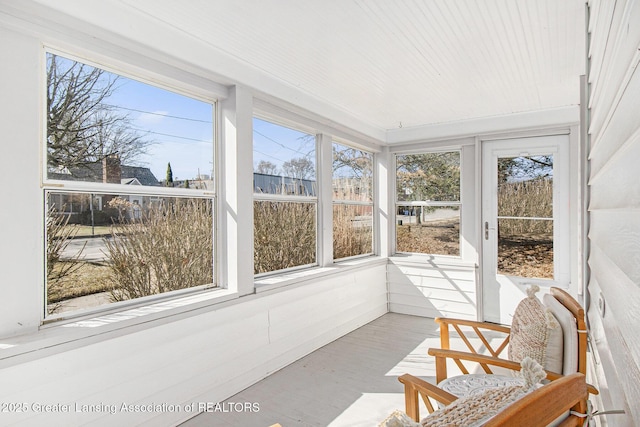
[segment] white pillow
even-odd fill
[[[560,373],[562,369],[562,355],[557,353],[562,347],[561,337],[562,333],[560,325],[550,311],[534,295],[540,288],[536,285],[532,285],[527,291],[528,296],[519,303],[515,310],[511,327],[508,352],[508,358],[513,361],[520,362],[528,356],[535,360],[547,370]],[[549,358],[548,351],[552,353]]]
[[[563,337],[563,363],[562,374],[567,375],[577,372],[578,368],[578,336],[576,320],[573,314],[550,294],[543,295],[543,301],[546,307],[550,309],[554,316],[561,326]]]

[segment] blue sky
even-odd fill
[[[148,153],[139,157],[138,165],[149,167],[158,180],[165,179],[167,164],[171,164],[174,179],[194,179],[199,173],[211,175],[213,163],[213,108],[211,104],[122,77],[118,81],[118,89],[105,102],[120,108],[120,112],[128,115],[135,129],[152,142],[148,147]]]
[[[213,166],[214,113],[212,104],[195,99],[125,77],[119,76],[117,83],[117,89],[102,102],[116,109],[119,114],[127,116],[132,127],[149,141],[146,152],[128,164],[149,167],[159,181],[166,178],[167,163],[171,163],[174,180],[194,179],[199,174],[211,175]],[[255,118],[253,122],[254,130],[253,159],[254,171],[260,161],[267,161],[276,165],[278,173],[282,173],[282,163],[301,157],[308,159],[315,165],[315,138],[311,135]]]
[[[296,158],[305,158],[312,162],[315,167],[315,137],[311,135],[255,118],[253,121],[253,141],[254,139],[253,152],[254,157],[253,161],[255,170],[260,161],[267,161],[274,164],[282,171],[282,167],[283,163]]]
[[[198,173],[211,175],[212,170],[213,124],[213,105],[129,79],[121,78],[118,91],[106,101],[122,108],[122,112],[128,114],[136,128],[143,133],[148,133],[148,139],[155,141],[149,148],[149,153],[139,159],[140,163],[150,168],[158,179],[165,179],[167,163],[171,163],[174,179],[194,179]],[[283,163],[297,157],[309,157],[315,164],[314,139],[307,134],[254,118],[254,168],[262,160],[271,162],[281,169]]]

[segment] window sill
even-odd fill
[[[387,258],[375,256],[368,256],[366,257],[346,260],[336,262],[330,266],[324,267],[317,267],[278,274],[271,276],[257,278],[254,282],[256,293],[260,293],[294,285],[302,284],[309,281],[333,275],[339,273],[371,267],[377,265],[387,265]]]
[[[216,304],[232,300],[237,298],[237,292],[221,288],[207,290],[190,295],[141,304],[125,309],[121,307],[67,320],[61,320],[44,325],[37,331],[32,333],[8,338],[0,340],[0,368],[35,359],[57,352],[79,347],[111,337],[122,335],[138,328],[146,327],[147,323],[154,321],[165,322],[172,320],[177,316],[186,314]]]
[[[71,319],[62,319],[41,326],[39,330],[28,334],[0,339],[0,369],[77,348],[151,327],[171,322],[195,314],[212,306],[225,306],[229,304],[240,304],[247,297],[251,300],[251,295],[240,298],[236,291],[220,288],[216,288],[173,298],[145,302],[127,307],[115,307],[99,313],[94,312]],[[284,273],[261,278],[255,281],[255,295],[271,291],[275,292],[284,291],[287,287],[301,285],[322,278],[379,265],[387,265],[387,258],[370,256],[362,258],[351,259],[335,263],[331,266],[312,268]]]

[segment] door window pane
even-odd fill
[[[498,273],[530,278],[554,279],[553,258],[553,156],[543,156],[498,158]]]
[[[498,273],[507,275],[531,278],[553,279],[554,275],[553,262],[553,222],[545,220],[517,219],[498,219]]]

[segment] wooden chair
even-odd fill
[[[505,407],[496,415],[484,424],[483,427],[514,426],[546,426],[561,417],[566,416],[558,426],[565,427],[577,427],[583,425],[587,407],[588,390],[584,375],[580,373],[575,373],[551,382],[525,395],[516,401]],[[432,398],[446,405],[453,403],[457,398],[434,385],[406,373],[398,379],[405,385],[406,412],[414,421],[419,421],[418,395],[426,402]]]
[[[435,357],[436,373],[436,382],[439,383],[447,378],[447,359],[453,360],[463,374],[469,374],[468,363],[474,363],[480,366],[485,373],[490,374],[495,373],[492,367],[500,367],[515,371],[520,370],[520,364],[506,358],[505,350],[509,342],[510,327],[491,323],[448,318],[435,318],[440,327],[440,334],[441,348],[429,348],[428,354]],[[575,319],[577,336],[577,372],[581,373],[586,375],[587,361],[587,333],[584,309],[580,305],[572,296],[562,289],[551,287],[550,292],[551,296],[555,299],[571,313]],[[450,326],[454,329],[465,344],[469,351],[456,351],[450,349]],[[504,335],[498,344],[491,345],[487,333],[500,334]],[[474,347],[471,341],[474,338],[479,338],[481,344],[490,354],[480,354],[480,349]],[[554,380],[562,377],[562,373],[548,371],[547,379]],[[597,389],[589,385],[589,393],[598,394]]]

